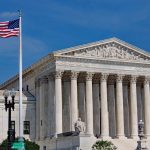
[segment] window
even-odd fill
[[[24,134],[30,134],[30,121],[24,121]]]
[[[15,131],[15,121],[11,121],[11,129]]]

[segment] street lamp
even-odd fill
[[[138,124],[138,135],[141,141],[144,137],[144,123],[141,119]]]
[[[144,149],[147,150],[147,142],[145,138],[144,131],[144,123],[141,119],[138,124],[138,135],[140,140],[137,141],[138,145],[137,144],[137,149],[135,150],[140,150]]]
[[[16,93],[14,89],[10,90],[12,91],[6,90],[4,91],[3,95],[5,99],[5,110],[7,111],[8,109],[8,138],[7,136],[8,144],[8,150],[11,150],[12,143],[15,139],[15,132],[12,128],[11,123],[11,108],[14,112],[14,107],[15,103],[14,100]],[[10,95],[12,99],[9,99],[9,97]]]

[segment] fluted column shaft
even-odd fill
[[[150,93],[149,89],[150,91],[149,86],[149,79],[150,77],[145,77],[144,86],[144,108],[145,122],[145,133],[148,138],[150,138]]]
[[[117,119],[116,117],[117,123],[117,137],[120,138],[124,137],[124,117],[123,102],[123,87],[122,85],[123,75],[117,75],[116,84],[116,115]]]
[[[47,83],[47,79],[48,78],[44,77],[40,79],[40,138],[43,139],[46,137],[46,126],[47,118],[44,117],[46,117],[45,112],[45,108],[46,110],[45,106],[46,98],[45,100],[46,91],[44,91],[48,88],[46,87]]]
[[[56,108],[55,113],[55,127],[56,125],[55,133],[56,135],[60,133],[62,133],[62,82],[61,78],[62,76],[62,72],[58,71],[55,73],[55,110]]]
[[[53,123],[54,119],[53,121],[54,117],[54,109],[55,111],[54,106],[54,89],[55,91],[54,86],[54,77],[52,74],[48,76],[48,107],[47,105],[48,109],[48,110],[47,114],[48,112],[47,117],[48,115],[47,122],[48,120],[47,127],[47,137],[51,137],[49,136],[54,135],[52,128],[54,121]]]
[[[39,140],[40,138],[40,132],[39,134],[40,128],[40,100],[39,93],[40,92],[39,89],[40,84],[38,79],[35,83],[36,91],[36,140]]]
[[[39,133],[40,135],[40,139],[42,139],[42,133],[43,135],[42,131],[43,133],[42,126],[43,120],[42,111],[43,109],[42,104],[43,106],[42,101],[42,97],[43,99],[42,94],[42,83],[40,78],[40,85],[39,89],[40,87],[39,92],[40,103],[39,101],[40,104],[40,108],[39,110],[40,112],[40,117],[39,115],[40,119],[40,129]]]
[[[93,103],[92,88],[92,78],[93,74],[91,73],[87,73],[86,80],[86,114],[87,120],[87,124],[86,128],[87,126],[86,130],[87,128],[87,133],[92,135],[93,133]]]
[[[130,103],[131,109],[130,107],[131,115],[130,113],[131,119],[131,137],[133,138],[137,138],[138,136],[138,122],[137,107],[137,99],[136,84],[137,76],[131,76],[130,85]]]
[[[107,80],[108,74],[102,74],[101,77],[100,81],[101,89],[100,87],[101,93],[101,136],[104,137],[109,137],[109,119],[108,108],[107,93]]]
[[[78,72],[71,72],[71,127],[73,132],[75,130],[74,125],[75,121],[76,122],[78,118],[78,107],[77,92],[77,78]]]

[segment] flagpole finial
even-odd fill
[[[21,15],[21,10],[18,10],[19,16],[20,18],[22,14]]]

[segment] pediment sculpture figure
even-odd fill
[[[74,127],[76,132],[81,133],[85,133],[85,128],[86,130],[85,124],[82,120],[81,122],[81,118],[77,118],[79,119],[75,122]]]
[[[94,48],[86,48],[81,51],[82,50],[78,51],[77,51],[73,54],[76,56],[82,56],[95,57],[101,58],[118,59],[128,60],[137,61],[149,61],[150,59],[145,57],[137,52],[136,52],[131,49],[129,49],[125,47],[117,47],[105,45],[105,46],[101,47],[103,46],[98,46]]]

